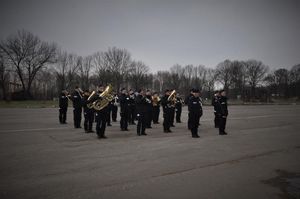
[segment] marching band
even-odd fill
[[[77,85],[71,95],[64,89],[59,96],[59,123],[66,124],[68,104],[68,100],[73,103],[73,110],[74,128],[81,128],[82,109],[84,116],[84,129],[85,133],[93,133],[93,123],[96,122],[96,133],[99,139],[107,138],[105,134],[106,126],[111,126],[110,121],[117,122],[118,105],[120,108],[120,127],[121,131],[129,131],[128,126],[133,125],[137,124],[136,131],[138,136],[146,135],[146,128],[152,128],[152,124],[159,124],[160,105],[162,107],[163,113],[163,133],[172,133],[171,127],[175,127],[174,122],[175,118],[177,123],[181,123],[182,106],[188,105],[188,120],[187,127],[191,132],[192,138],[199,138],[198,129],[200,123],[200,119],[203,114],[201,94],[199,89],[191,89],[189,95],[183,100],[179,94],[174,90],[165,90],[164,96],[160,97],[157,92],[152,93],[150,90],[141,89],[136,92],[122,88],[119,96],[114,90],[111,85],[106,86],[100,85],[96,91],[91,92],[88,90],[82,91]],[[215,116],[214,121],[215,128],[219,128],[219,135],[228,135],[225,131],[226,121],[228,114],[226,92],[222,90],[216,92],[212,100],[212,104]]]

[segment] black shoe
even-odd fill
[[[124,131],[128,131],[130,130],[126,128],[125,130],[124,128]]]
[[[116,120],[112,120],[114,122],[118,122]]]
[[[175,127],[173,123],[172,125],[169,126],[174,127]]]
[[[221,132],[220,135],[227,135],[227,133],[225,132]]]
[[[101,136],[99,137],[105,139],[107,138],[105,135],[103,135]]]
[[[200,138],[200,136],[198,135],[192,135],[192,138]]]
[[[113,126],[111,124],[107,124],[107,126]]]
[[[146,133],[142,133],[141,135],[148,135]]]
[[[172,133],[172,132],[169,128],[168,131],[167,129],[168,133]]]
[[[88,133],[96,133],[92,130],[89,130]]]

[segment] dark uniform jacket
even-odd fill
[[[72,94],[73,107],[76,108],[81,108],[82,106],[82,102],[81,95],[78,91],[74,91]]]
[[[136,107],[136,113],[139,114],[145,114],[147,112],[148,102],[147,102],[145,97],[141,95],[137,95],[135,99]]]
[[[228,116],[227,100],[227,97],[221,96],[218,101],[216,108],[217,115],[218,114],[222,116]]]
[[[61,93],[60,97],[59,98],[59,108],[64,108],[64,109],[68,107],[68,99],[64,93]]]
[[[187,105],[188,105],[189,99],[194,95],[190,94],[185,98],[184,104],[185,103]]]
[[[161,100],[161,104],[163,108],[163,111],[166,112],[172,109],[171,104],[172,106],[172,102],[170,101],[168,101],[168,99],[169,95],[164,95]]]
[[[191,97],[190,98],[188,104],[188,109],[189,113],[200,116],[201,117],[203,113],[201,99],[199,97],[195,97],[193,96]]]
[[[122,113],[129,112],[130,108],[129,110],[130,106],[130,99],[129,95],[121,94],[120,98],[119,96],[120,106],[121,110],[119,111]]]
[[[179,97],[178,96],[176,102],[175,106],[176,110],[181,110],[182,108],[182,99]]]
[[[211,105],[214,106],[214,112],[216,113],[218,108],[217,105],[218,107],[219,101],[219,97],[218,96],[214,96],[212,99],[212,101]]]

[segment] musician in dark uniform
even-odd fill
[[[194,138],[199,138],[198,131],[199,124],[200,118],[202,115],[203,114],[202,105],[200,98],[200,92],[198,89],[194,89],[193,92],[193,96],[190,97],[188,104],[188,111],[189,111],[188,115],[190,123],[188,124],[192,134],[193,139]]]
[[[187,104],[188,106],[189,100],[193,95],[193,89],[190,89],[190,92],[188,96],[187,95],[184,102],[186,106]],[[190,125],[190,121],[188,118],[188,128],[190,131],[189,127]]]
[[[136,117],[138,122],[137,125],[137,134],[138,136],[143,135],[148,135],[145,133],[146,125],[146,117],[148,106],[147,97],[146,99],[145,93],[143,89],[140,89],[138,92],[138,94],[135,99],[136,107]]]
[[[120,104],[120,118],[121,116],[120,122],[120,126],[122,131],[128,131],[128,124],[130,105],[130,99],[126,89],[124,87],[121,91],[121,94],[119,98]]]
[[[115,122],[117,121],[117,117],[118,107],[119,100],[118,96],[114,91],[113,96],[114,94],[114,98],[112,102],[112,121]]]
[[[106,122],[107,124],[106,118],[107,120],[107,107],[102,108],[104,109],[99,110],[95,110],[96,124],[96,132],[98,136],[99,139],[106,138],[108,138],[105,136]],[[97,100],[101,100],[101,96],[100,95],[104,90],[105,89],[104,86],[100,85],[98,89],[98,91],[96,95],[95,96],[92,101]]]
[[[227,99],[225,90],[221,90],[219,100],[217,104],[217,109],[216,111],[218,115],[219,119],[219,134],[222,135],[227,135],[227,133],[225,131],[226,126],[226,122],[228,114]]]
[[[161,99],[159,97],[157,92],[154,92],[152,97],[153,113],[153,123],[155,124],[159,124],[159,119],[160,107]]]
[[[94,118],[94,109],[92,108],[88,108],[88,99],[90,95],[90,93],[87,89],[84,93],[82,102],[83,106],[84,116],[84,127],[85,133],[90,133],[95,132],[92,129]]]
[[[107,116],[106,120],[107,122],[107,126],[113,126],[111,124],[111,120],[112,106],[113,106],[112,102],[109,102],[107,106]]]
[[[67,115],[68,103],[68,92],[65,90],[63,90],[60,95],[59,98],[59,120],[60,124],[66,124]]]
[[[215,128],[219,128],[219,119],[220,119],[217,113],[218,105],[220,96],[219,91],[215,91],[214,95],[212,99],[212,103],[211,103],[214,108],[214,113],[215,117],[214,120],[214,124]]]
[[[175,117],[175,103],[177,102],[174,102],[170,108],[171,108],[170,111],[171,109],[170,114],[171,114],[170,117],[170,125],[171,127],[175,127],[174,123]],[[176,96],[175,97],[176,99]]]
[[[163,109],[163,114],[164,122],[163,120],[164,133],[171,133],[172,131],[170,130],[171,124],[172,105],[172,102],[168,100],[168,96],[169,97],[171,93],[170,90],[166,90],[164,95],[161,100],[161,104]]]
[[[136,113],[134,112],[136,112],[135,108],[136,110],[135,101],[135,95],[133,90],[131,88],[129,91],[129,118],[128,116],[129,120],[129,124],[135,125]]]
[[[146,122],[146,128],[152,128],[151,124],[152,122],[153,114],[153,110],[152,97],[150,89],[149,91],[148,89],[146,93],[147,103],[148,101],[147,107]]]
[[[179,94],[177,94],[175,106],[176,116],[176,123],[181,123],[181,119],[182,107],[183,103],[184,103],[182,99]]]
[[[73,103],[74,124],[74,127],[77,128],[81,128],[82,109],[82,90],[77,86],[76,85],[75,90],[72,94],[71,98]]]

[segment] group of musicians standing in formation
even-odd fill
[[[181,117],[182,107],[184,104],[188,106],[188,128],[191,132],[193,138],[199,138],[198,132],[198,128],[200,124],[200,117],[203,115],[202,102],[199,89],[191,89],[189,94],[184,101],[178,93],[177,95],[175,90],[166,90],[161,98],[157,92],[152,93],[150,90],[141,89],[137,91],[129,90],[122,88],[120,94],[115,93],[110,85],[105,87],[100,85],[96,91],[91,92],[87,90],[83,91],[78,87],[70,94],[66,91],[62,91],[59,100],[59,120],[61,124],[66,124],[66,117],[69,99],[73,103],[74,127],[81,128],[82,110],[84,115],[84,129],[86,133],[93,133],[93,123],[96,122],[96,132],[99,139],[106,138],[105,133],[106,126],[111,126],[111,120],[116,123],[117,119],[118,105],[120,108],[120,127],[121,131],[128,131],[128,125],[137,125],[136,131],[138,136],[146,135],[146,128],[152,128],[152,124],[159,124],[160,105],[162,107],[163,113],[163,133],[171,133],[171,127],[175,127],[174,124],[175,118],[177,123],[181,123]],[[214,118],[215,128],[219,128],[219,135],[226,135],[225,129],[226,123],[226,119],[228,114],[226,92],[223,90],[216,91],[212,100],[212,104],[214,107],[215,120]]]

